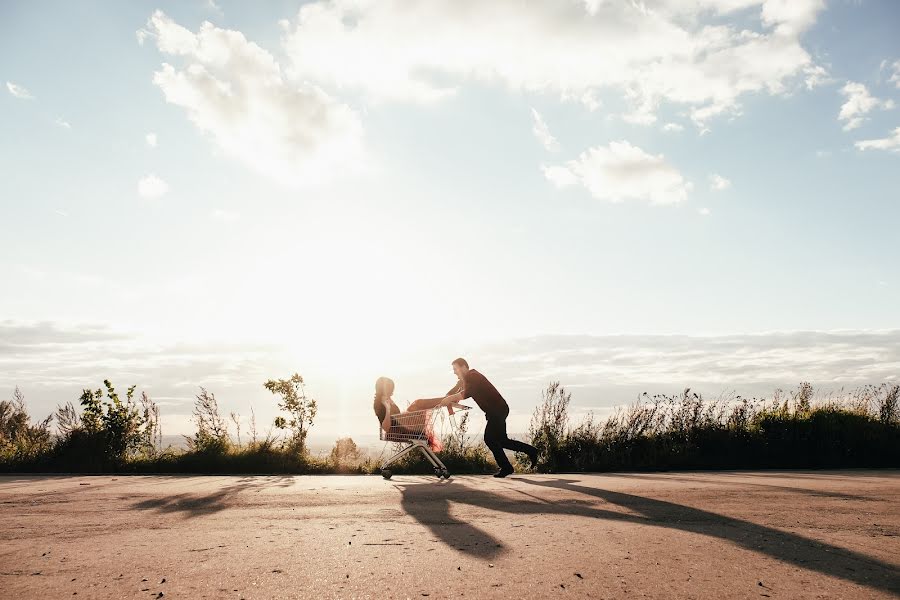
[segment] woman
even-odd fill
[[[402,419],[398,419],[399,415],[419,412],[437,407],[444,398],[418,399],[411,403],[404,413],[392,400],[392,396],[395,386],[392,379],[385,377],[381,377],[376,380],[373,407],[382,429],[387,435],[388,439],[391,434],[403,434],[424,435],[433,451],[440,451],[442,445],[432,431],[429,414],[425,412]]]

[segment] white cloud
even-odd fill
[[[855,142],[855,147],[860,150],[866,150],[873,149],[890,151],[895,152],[900,152],[900,127],[896,127],[893,131],[887,138],[864,140]]]
[[[894,83],[898,89],[900,86],[900,60],[897,60],[891,65],[892,73],[891,77],[889,78],[889,82]]]
[[[674,122],[670,122],[663,125],[662,130],[665,132],[680,132],[684,129],[683,125]]]
[[[567,166],[543,166],[542,170],[546,178],[560,188],[576,184],[579,182],[579,177]]]
[[[774,26],[777,32],[789,35],[806,29],[814,23],[818,12],[825,8],[825,0],[767,0],[762,7],[762,22],[770,26]]]
[[[703,336],[674,335],[542,336],[500,343],[481,350],[479,361],[499,380],[506,380],[509,388],[516,382],[523,387],[546,385],[547,381],[560,380],[569,388],[601,387],[609,384],[647,386],[651,383],[676,386],[704,386],[707,393],[733,388],[745,393],[771,393],[775,387],[793,386],[804,380],[837,392],[842,387],[897,380],[900,363],[900,331],[809,331]]]
[[[150,132],[145,135],[145,140],[148,146],[153,148],[157,147],[158,143],[157,133]]]
[[[6,81],[6,86],[10,94],[17,98],[22,99],[33,99],[33,97],[29,91],[25,88],[9,81]]]
[[[652,155],[624,140],[620,142],[612,142],[607,146],[593,147],[582,153],[578,159],[569,161],[564,165],[543,167],[544,175],[559,188],[579,183],[585,187],[594,197],[612,202],[621,202],[627,200],[644,200],[654,204],[669,204],[684,201],[692,187],[679,171],[665,161],[663,155]]]
[[[805,87],[809,90],[813,89],[816,87],[834,82],[834,80],[831,76],[826,68],[820,65],[810,65],[804,69],[805,81],[804,79]]]
[[[341,89],[361,90],[371,99],[432,102],[455,93],[463,82],[497,83],[512,89],[554,94],[563,99],[586,98],[586,104],[595,103],[597,93],[614,89],[625,96],[630,106],[624,117],[631,122],[652,123],[662,101],[685,106],[698,126],[715,116],[739,114],[741,96],[756,92],[783,94],[796,85],[815,85],[825,74],[801,44],[801,36],[825,6],[822,0],[646,0],[639,2],[521,2],[514,0],[436,2],[431,0],[330,1],[318,0],[302,6],[283,42],[297,75]],[[755,12],[756,30],[746,29],[747,8]]]
[[[71,129],[71,124],[67,121],[61,118],[62,117],[58,117],[54,120],[55,124],[65,129]]]
[[[589,112],[594,112],[602,106],[602,101],[596,97],[596,92],[591,89],[580,94],[571,94],[564,92],[562,93],[561,100],[565,102],[570,101],[583,105]]]
[[[864,84],[853,82],[849,82],[842,88],[841,92],[847,99],[840,109],[838,119],[845,122],[843,129],[847,131],[857,128],[866,120],[865,115],[877,108],[890,109],[894,107],[893,100],[882,100],[872,96]]]
[[[235,211],[223,209],[216,209],[210,214],[214,219],[226,222],[235,222],[240,219],[240,214]]]
[[[150,174],[138,180],[138,193],[141,197],[151,199],[159,198],[166,194],[169,190],[168,184],[163,180],[154,174]]]
[[[82,388],[95,385],[108,377],[121,385],[139,384],[140,389],[160,398],[182,395],[188,397],[180,404],[185,414],[190,414],[191,405],[190,390],[200,386],[215,386],[219,390],[233,386],[248,390],[258,387],[278,353],[276,349],[251,343],[206,343],[175,341],[163,344],[134,332],[116,330],[105,325],[47,322],[0,321],[0,359],[5,367],[0,370],[0,388],[9,389],[14,385],[22,386],[30,400],[38,400],[29,406],[38,413],[51,412],[62,399],[76,398]],[[168,412],[179,412],[170,402]],[[186,422],[184,432],[190,431],[190,425]],[[41,390],[47,392],[42,399]]]
[[[259,172],[287,184],[297,185],[317,182],[358,170],[362,165],[362,129],[358,116],[349,106],[337,102],[319,88],[305,83],[295,85],[288,81],[273,56],[237,31],[221,29],[207,22],[195,33],[179,25],[159,10],[148,21],[147,32],[154,37],[159,51],[185,60],[186,66],[179,68],[165,62],[152,80],[163,92],[167,102],[182,107],[198,129],[210,135],[220,149]]]
[[[709,175],[709,185],[711,191],[723,191],[731,187],[731,181],[724,177],[718,174],[713,173]]]
[[[698,211],[700,215],[706,216],[710,215],[711,212],[709,208],[705,207],[701,207]]]
[[[531,108],[534,121],[532,130],[536,138],[539,140],[546,150],[553,152],[559,151],[560,147],[558,142],[554,136],[550,133],[549,128],[544,120],[537,110],[533,108]]]

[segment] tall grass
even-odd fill
[[[900,425],[898,411],[899,385],[893,384],[863,387],[848,393],[819,397],[809,383],[803,383],[788,394],[778,389],[770,400],[728,395],[709,400],[687,388],[680,395],[642,394],[633,405],[618,410],[602,422],[589,415],[573,426],[568,415],[569,394],[557,382],[549,386],[534,414],[529,433],[541,454],[541,470],[586,471],[685,469],[900,467]]]

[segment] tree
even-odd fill
[[[289,417],[278,416],[275,420],[275,427],[282,429],[290,429],[292,433],[290,437],[286,442],[291,449],[301,454],[306,452],[306,437],[316,415],[317,409],[316,400],[307,397],[303,377],[296,373],[288,379],[269,380],[264,384],[265,388],[274,394],[280,396],[279,409],[287,412]]]

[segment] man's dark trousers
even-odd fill
[[[486,414],[487,422],[484,434],[484,441],[493,454],[496,461],[501,470],[512,472],[513,468],[503,449],[507,449],[532,455],[538,453],[534,447],[526,443],[511,439],[507,435],[506,421],[508,410],[504,413],[496,414]]]

